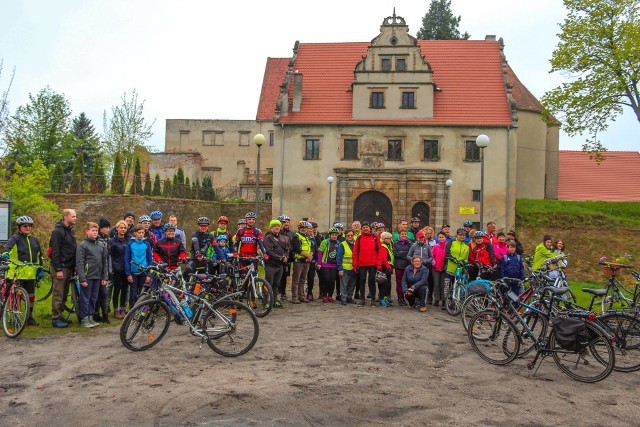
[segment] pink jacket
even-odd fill
[[[442,271],[444,267],[445,259],[445,253],[446,241],[444,242],[438,242],[432,249],[432,253],[434,261],[433,268],[434,271]]]
[[[508,251],[507,247],[506,242],[499,242],[493,245],[494,251],[494,253],[496,257],[497,262],[499,262],[502,258]]]

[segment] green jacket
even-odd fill
[[[468,245],[464,241],[460,241],[456,239],[446,244],[445,253],[445,257],[451,257],[463,261],[468,262],[470,249]],[[448,260],[446,269],[447,273],[455,274],[457,266],[457,264],[452,261]]]
[[[538,245],[535,249],[532,267],[533,271],[538,271],[546,259],[552,258],[557,255],[557,254],[550,250],[545,246],[543,242]]]
[[[8,254],[11,261],[18,264],[25,263],[32,263],[42,267],[42,255],[40,245],[36,237],[32,235],[27,235],[17,232],[8,240],[5,246],[4,254]],[[26,266],[18,269],[17,280],[32,280],[36,278],[38,266]],[[16,273],[16,266],[11,264],[7,273],[6,277],[12,279]]]

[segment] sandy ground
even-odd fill
[[[385,308],[345,306],[317,303],[289,306],[260,320],[260,337],[254,349],[239,358],[224,358],[205,346],[199,350],[199,340],[189,335],[186,328],[172,324],[165,339],[149,351],[133,353],[121,346],[117,326],[95,328],[89,337],[74,332],[64,336],[12,340],[0,337],[0,355],[3,365],[0,376],[0,425],[19,425],[297,425],[328,426],[349,425],[637,425],[638,404],[635,399],[640,383],[640,373],[615,373],[598,384],[580,384],[560,372],[549,357],[535,375],[526,369],[526,360],[518,359],[505,368],[484,363],[471,349],[459,320],[436,308],[425,314],[399,307]]]

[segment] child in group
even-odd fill
[[[501,277],[504,278],[511,288],[513,292],[519,295],[524,291],[522,284],[521,284],[524,279],[524,266],[522,258],[516,251],[517,245],[515,241],[510,240],[506,243],[507,247],[507,252],[499,262]]]
[[[76,252],[76,270],[81,287],[80,290],[80,310],[81,326],[88,328],[92,328],[99,325],[93,318],[95,312],[95,308],[101,286],[106,286],[108,278],[108,253],[106,247],[97,240],[99,229],[98,224],[92,222],[88,222],[85,227],[86,237],[78,246]]]
[[[228,244],[229,239],[226,234],[221,234],[216,237],[216,245],[210,247],[212,254],[211,259],[214,261],[226,261],[230,258],[234,256],[234,253],[229,249]]]
[[[124,267],[128,282],[130,286],[129,293],[129,308],[134,306],[140,292],[145,284],[150,282],[150,277],[145,274],[141,269],[139,265],[146,267],[153,263],[153,258],[151,246],[145,236],[145,229],[142,225],[138,225],[133,230],[133,237],[129,242],[125,251],[125,258]]]

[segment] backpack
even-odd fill
[[[553,325],[553,332],[558,343],[563,349],[574,352],[578,352],[584,349],[589,345],[590,339],[589,332],[584,321],[580,319],[559,317],[551,318]]]

